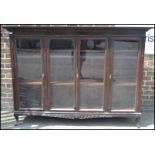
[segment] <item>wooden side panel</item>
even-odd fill
[[[135,108],[136,112],[140,112],[141,108],[142,101],[141,97],[142,93],[142,89],[143,73],[144,58],[145,42],[145,36],[141,38],[140,43],[138,58],[137,69],[138,67],[137,72],[137,82],[136,95],[136,99],[135,103],[136,101]]]
[[[17,63],[16,58],[16,42],[15,37],[12,36],[11,39],[11,52],[12,66],[12,72],[13,78],[12,76],[13,80],[13,88],[14,102],[14,109],[17,110],[19,109],[18,94],[18,88],[16,79],[17,75],[16,68],[17,66],[16,61]]]

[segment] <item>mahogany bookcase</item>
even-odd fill
[[[142,27],[141,28],[135,27],[116,27],[44,27],[8,27],[7,29],[12,33],[10,37],[11,43],[12,62],[13,74],[14,102],[14,114],[17,121],[18,121],[18,116],[23,115],[45,116],[66,118],[73,119],[81,119],[103,117],[131,117],[139,119],[141,115],[141,93],[143,69],[143,65],[145,42],[145,32],[150,28]]]

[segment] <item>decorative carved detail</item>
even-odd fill
[[[135,112],[131,113],[95,113],[89,112],[91,113],[85,112],[81,112],[77,113],[77,112],[60,113],[54,112],[56,113],[50,112],[38,112],[34,111],[36,112],[25,111],[21,112],[22,111],[16,111],[15,113],[19,115],[25,115],[40,116],[45,116],[59,118],[74,119],[86,119],[99,118],[114,117],[140,117],[141,113],[133,113]]]

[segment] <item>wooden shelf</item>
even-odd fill
[[[17,52],[21,51],[30,52],[37,52],[42,50],[40,49],[17,49]]]
[[[50,52],[55,51],[73,51],[75,49],[49,49]]]
[[[40,80],[27,80],[26,82],[26,80],[22,82],[19,82],[20,85],[42,85],[42,81]]]
[[[100,51],[105,52],[105,49],[82,49],[79,51],[90,51],[91,52],[96,51]]]
[[[113,49],[114,52],[120,52],[124,53],[128,52],[132,52],[136,53],[138,50],[139,49],[135,50],[134,49],[132,50],[119,50]]]
[[[74,85],[74,81],[53,81],[55,82],[50,82],[51,85]]]

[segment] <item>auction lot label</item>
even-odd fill
[[[154,29],[155,28],[151,29],[146,33],[146,39],[145,50],[145,54],[154,54]]]

